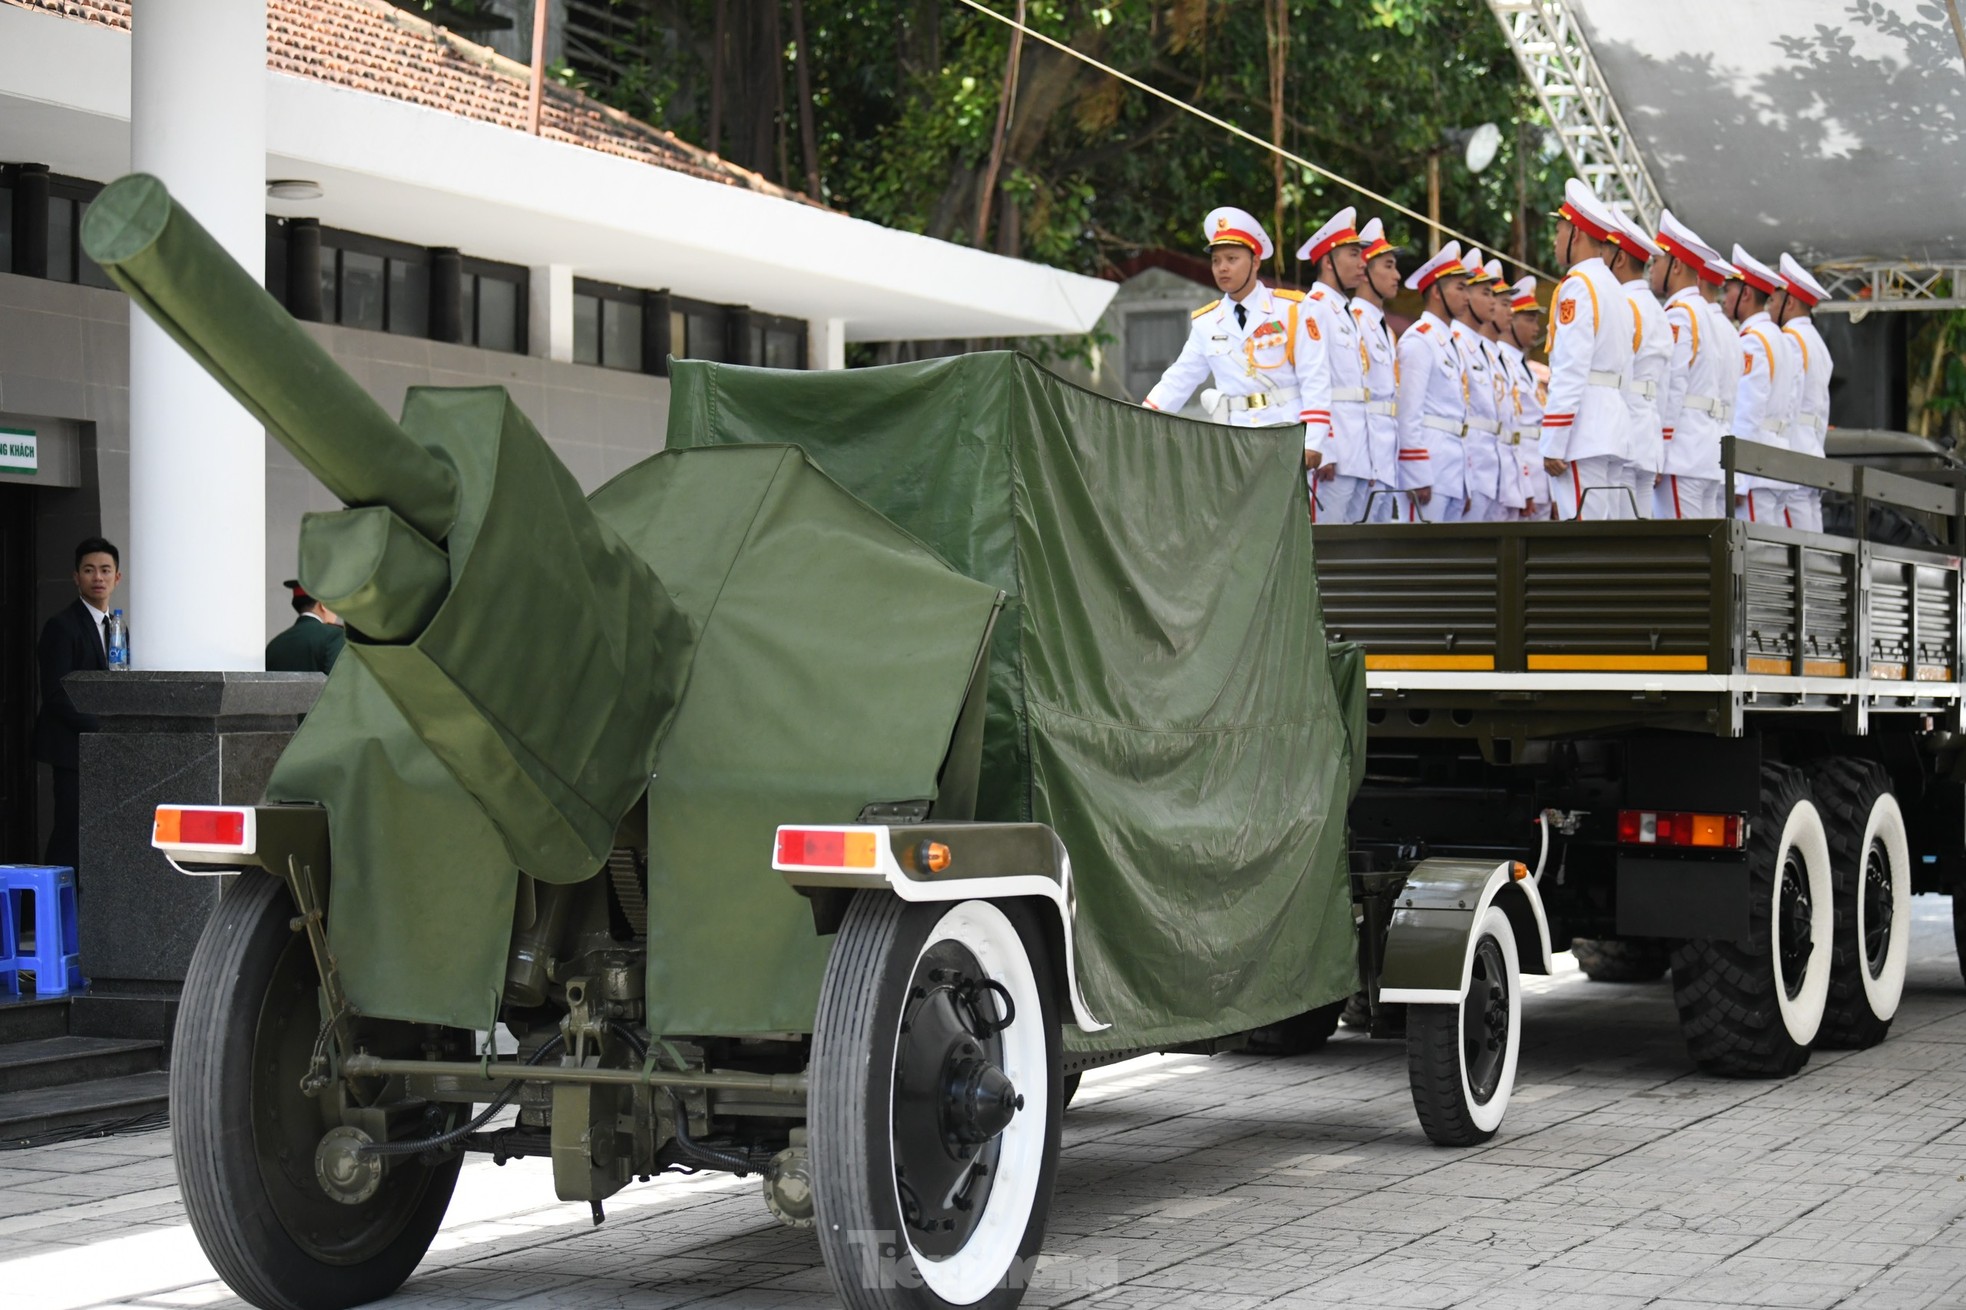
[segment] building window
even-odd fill
[[[640,373],[645,367],[643,344],[643,310],[645,293],[636,289],[576,278],[574,289],[574,362]]]
[[[523,354],[526,347],[526,269],[467,258],[463,262],[462,288],[462,318],[466,343],[484,349]]]
[[[415,336],[428,336],[430,279],[428,254],[422,248],[342,231],[322,229],[320,263],[323,321],[361,329]]]
[[[1127,314],[1124,319],[1124,383],[1130,399],[1139,400],[1145,397],[1182,350],[1189,332],[1191,316],[1185,309],[1162,311],[1138,311]]]

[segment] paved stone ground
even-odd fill
[[[1590,984],[1569,963],[1529,998],[1518,1092],[1502,1132],[1488,1147],[1458,1152],[1431,1147],[1418,1132],[1406,1094],[1403,1047],[1342,1034],[1323,1052],[1299,1059],[1154,1057],[1090,1074],[1068,1121],[1045,1265],[1026,1304],[1230,1310],[1261,1306],[1683,1310],[1729,1306],[1903,1310],[1966,1306],[1966,1000],[1943,899],[1917,901],[1911,986],[1889,1041],[1868,1053],[1817,1053],[1801,1076],[1783,1083],[1725,1082],[1692,1072],[1679,1042],[1666,986]],[[810,1235],[779,1228],[765,1214],[753,1182],[679,1179],[632,1187],[610,1202],[607,1225],[591,1229],[584,1206],[554,1204],[544,1162],[495,1166],[469,1163],[438,1244],[391,1307],[468,1310],[484,1307],[814,1307],[835,1305]],[[164,1132],[0,1155],[0,1306],[52,1310],[103,1304],[168,1307],[241,1305],[213,1278],[184,1222]]]

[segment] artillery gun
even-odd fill
[[[1254,1028],[1323,1038],[1335,1005],[1363,982],[1381,1034],[1406,1033],[1421,1124],[1439,1142],[1485,1141],[1506,1109],[1519,1033],[1517,969],[1550,967],[1534,879],[1520,866],[1350,850],[1343,819],[1363,734],[1357,652],[1324,644],[1291,434],[1219,430],[1111,406],[1008,356],[835,380],[679,365],[670,447],[587,497],[501,388],[415,389],[392,422],[151,177],[135,175],[105,189],[84,224],[90,256],[345,503],[302,523],[301,581],[348,620],[350,644],[255,807],[159,807],[154,842],[187,875],[234,874],[198,945],[184,990],[171,1082],[177,1164],[193,1228],[221,1276],[253,1305],[314,1310],[383,1298],[407,1278],[435,1235],[467,1152],[549,1159],[558,1196],[592,1203],[671,1167],[757,1175],[778,1219],[813,1229],[842,1299],[852,1306],[1016,1305],[1041,1248],[1069,1073],[1150,1050],[1235,1050]],[[1147,540],[1116,533],[1113,493],[1181,497]],[[883,484],[847,453],[912,433],[917,465]],[[925,396],[965,415],[961,431],[919,423]],[[1185,472],[1140,464],[1143,455],[1195,461]]]

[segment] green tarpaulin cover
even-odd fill
[[[1234,429],[1157,414],[1082,391],[1016,354],[994,353],[878,369],[808,374],[676,361],[668,432],[671,449],[793,440],[832,478],[969,575],[1009,594],[994,640],[979,819],[1047,822],[1067,845],[1077,883],[1079,971],[1090,1005],[1110,1030],[1067,1036],[1081,1050],[1175,1043],[1266,1024],[1341,998],[1357,987],[1344,814],[1358,774],[1363,687],[1354,650],[1326,647],[1314,574],[1298,428]]]

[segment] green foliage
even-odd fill
[[[1421,212],[1427,208],[1426,161],[1448,130],[1493,121],[1505,126],[1503,150],[1481,176],[1467,174],[1454,147],[1442,154],[1443,221],[1507,250],[1518,197],[1517,150],[1524,158],[1531,259],[1545,258],[1546,219],[1562,183],[1562,157],[1542,158],[1534,104],[1485,0],[1289,0],[1284,146]],[[1202,214],[1217,204],[1241,204],[1269,223],[1276,191],[1270,153],[1027,39],[998,184],[999,203],[992,207],[988,245],[1087,272],[1108,268],[1139,248],[1195,248]],[[875,222],[953,240],[973,241],[1010,46],[1010,29],[950,0],[804,0],[824,201]],[[1198,107],[1265,137],[1271,121],[1266,13],[1277,0],[1029,0],[1030,25]],[[610,58],[623,72],[597,91],[621,107],[709,146],[708,60],[715,0],[618,0],[643,17]],[[1387,218],[1390,233],[1416,246],[1426,238],[1418,225],[1296,166],[1286,170],[1283,247],[1291,251],[1335,209],[1350,202]],[[748,67],[726,87],[727,103],[771,96],[770,77],[783,78],[791,185],[802,185],[789,5],[778,0],[787,54],[778,70]],[[773,176],[775,160],[746,161]],[[1015,0],[989,0],[1007,14]]]

